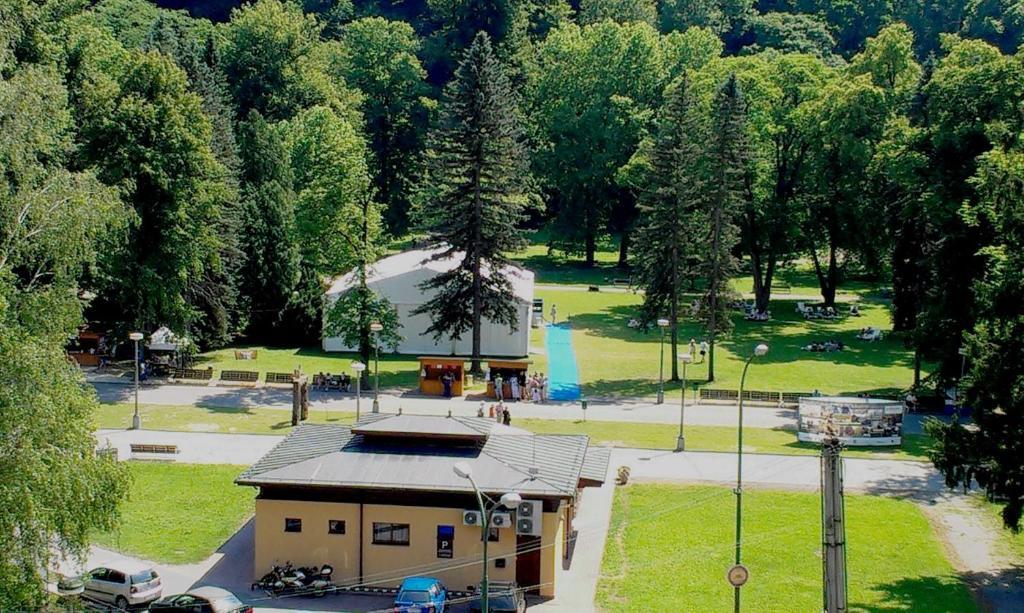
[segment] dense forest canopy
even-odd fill
[[[297,343],[320,338],[325,280],[355,268],[365,271],[390,240],[412,232],[440,237],[455,221],[431,213],[431,207],[467,205],[464,185],[495,193],[474,199],[476,215],[506,212],[511,231],[542,228],[550,246],[593,265],[599,244],[617,246],[620,266],[634,269],[647,290],[646,323],[671,309],[678,320],[678,292],[702,289],[694,314],[711,332],[729,329],[719,313],[731,275],[748,269],[758,310],[767,310],[778,267],[797,258],[811,263],[826,307],[834,304],[838,285],[855,273],[891,287],[894,329],[921,358],[939,363],[927,384],[938,389],[960,379],[962,346],[971,365],[965,385],[981,411],[997,411],[1000,431],[1020,432],[1022,415],[1020,227],[1024,173],[1024,0],[579,0],[255,0],[3,0],[0,14],[0,317],[25,319],[32,292],[78,296],[59,319],[65,334],[83,317],[123,339],[126,331],[167,325],[206,348],[224,345],[239,337]],[[1016,477],[990,468],[983,475],[993,495],[1024,498]],[[467,319],[449,306],[434,313],[436,329],[464,329]],[[459,122],[474,126],[475,152],[453,149]],[[458,105],[486,97],[493,118],[481,123]],[[470,44],[486,39],[486,70],[472,71]],[[519,238],[482,252],[502,262]],[[363,292],[357,303],[387,312],[387,305]],[[501,313],[503,293],[494,291],[485,307]],[[470,289],[480,313],[480,282]],[[987,379],[998,362],[999,387]]]

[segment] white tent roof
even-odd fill
[[[372,264],[368,271],[367,281],[368,285],[380,284],[405,276],[409,276],[408,290],[419,294],[418,282],[453,269],[460,263],[464,256],[463,252],[456,252],[452,257],[438,260],[430,259],[436,254],[444,250],[443,246],[431,248],[410,250],[386,257]],[[532,304],[534,276],[533,272],[514,266],[506,266],[503,272],[511,283],[513,292],[519,300]],[[327,296],[343,293],[355,285],[357,279],[356,270],[331,280]],[[485,263],[483,271],[484,276],[491,274],[489,268]]]
[[[176,337],[170,329],[163,325],[150,335],[150,340],[148,344],[149,349],[155,351],[177,351],[179,347]]]

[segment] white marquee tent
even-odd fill
[[[461,258],[461,254],[442,260],[429,260],[439,249],[411,250],[384,258],[375,263],[368,272],[367,285],[373,290],[386,298],[396,307],[402,328],[398,331],[403,338],[398,347],[398,353],[422,355],[470,355],[472,351],[472,332],[467,330],[458,341],[448,338],[436,342],[432,334],[426,332],[431,322],[429,314],[412,315],[413,311],[431,298],[431,294],[425,292],[418,287],[424,281],[454,268]],[[483,355],[497,357],[520,357],[528,355],[531,311],[534,293],[534,273],[521,268],[509,267],[502,271],[509,279],[518,304],[517,328],[512,331],[509,326],[484,319],[482,328],[481,349]],[[357,278],[354,271],[332,280],[325,296],[325,308],[355,285]],[[340,338],[324,336],[322,343],[324,351],[351,351],[355,348],[345,346]]]

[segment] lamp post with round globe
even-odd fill
[[[747,579],[749,575],[741,563],[742,504],[743,408],[743,395],[745,380],[749,366],[754,359],[766,355],[769,349],[768,344],[760,343],[754,348],[752,354],[746,359],[741,377],[739,391],[738,416],[737,482],[734,492],[736,496],[735,541],[735,563],[728,573],[729,580],[734,587],[734,613],[740,613],[740,590],[742,585]]]
[[[133,341],[134,347],[133,359],[134,363],[134,412],[132,420],[132,429],[137,430],[141,428],[141,417],[139,413],[139,363],[140,359],[139,350],[139,342],[143,339],[144,335],[140,332],[133,332],[129,334],[129,339]]]
[[[513,492],[503,494],[498,501],[481,492],[473,478],[471,466],[465,462],[458,462],[453,465],[453,470],[456,475],[469,481],[475,493],[482,518],[481,524],[483,548],[483,565],[481,587],[481,613],[489,613],[488,559],[488,544],[491,519],[493,512],[499,508],[514,509],[522,500],[520,494]]]
[[[375,349],[374,360],[374,396],[372,406],[372,413],[379,413],[379,354],[380,334],[383,329],[383,325],[379,321],[375,321],[370,324],[369,328],[374,334],[374,345]]]
[[[356,386],[356,421],[358,422],[360,418],[361,385],[361,380],[362,372],[366,370],[366,365],[360,361],[351,362],[351,369],[355,372]]]
[[[664,401],[664,348],[665,334],[670,322],[668,319],[662,318],[658,318],[657,324],[661,330],[660,347],[659,378],[659,386],[657,398],[657,403],[661,405]]]
[[[684,432],[685,410],[686,380],[687,380],[686,373],[687,365],[692,362],[693,357],[691,353],[686,353],[679,356],[679,359],[682,364],[681,397],[679,433],[677,440],[677,444],[676,451],[680,452],[685,450],[685,437]]]

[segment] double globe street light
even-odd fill
[[[472,469],[470,465],[464,462],[456,462],[453,467],[453,471],[457,476],[468,480],[472,486],[477,499],[479,510],[482,516],[481,533],[483,545],[483,565],[481,585],[481,613],[489,613],[488,555],[488,544],[491,520],[494,511],[500,508],[514,509],[522,500],[520,494],[513,492],[503,494],[498,501],[481,492],[472,475]]]

